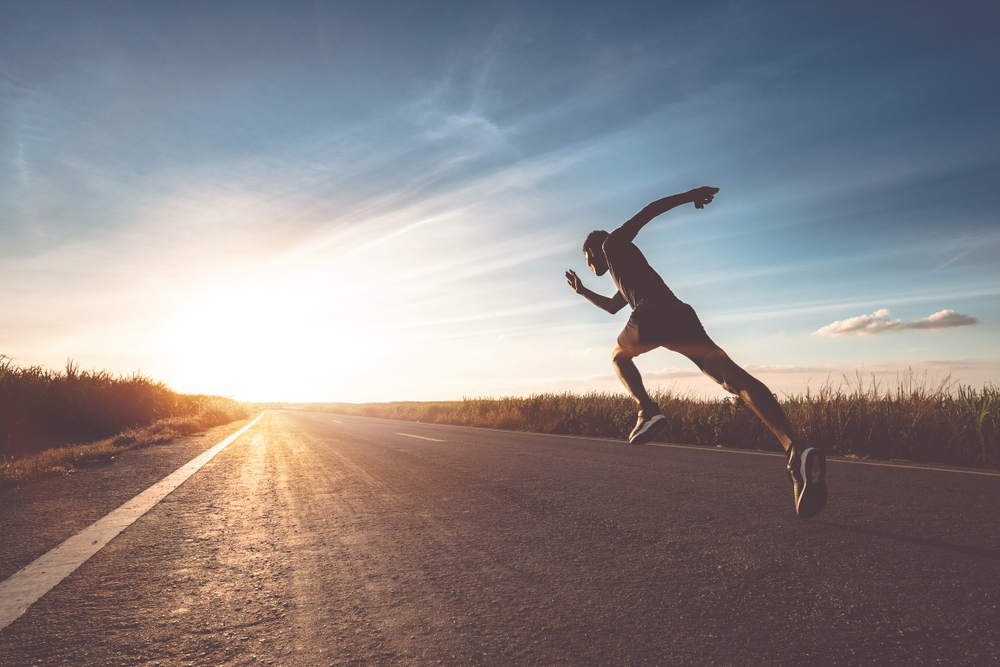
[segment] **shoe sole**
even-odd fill
[[[825,481],[825,458],[821,452],[813,447],[802,452],[799,472],[803,481],[802,490],[796,502],[796,511],[799,517],[808,518],[818,515],[824,508],[827,501],[828,492]]]
[[[663,414],[653,416],[642,428],[629,439],[630,444],[640,445],[649,442],[662,428],[666,426],[666,420]]]

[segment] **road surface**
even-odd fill
[[[831,461],[829,510],[813,521],[795,518],[782,456],[750,452],[655,445],[638,447],[607,440],[494,431],[291,411],[270,411],[240,438],[0,632],[0,665],[835,665],[1000,665],[1000,475]],[[174,466],[168,457],[193,456],[223,438],[213,441],[131,452],[115,465],[92,473],[111,500],[82,497],[81,477],[56,479],[2,494],[4,541],[0,576],[5,578],[91,521],[97,503],[123,502]]]

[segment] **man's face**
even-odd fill
[[[585,256],[587,264],[590,269],[595,275],[600,276],[604,275],[608,270],[606,258],[602,253],[599,254],[588,248],[585,252]]]

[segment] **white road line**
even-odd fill
[[[336,423],[341,424],[343,423],[340,421],[331,419],[331,420],[328,421],[331,421],[332,423]]]
[[[264,413],[260,414],[256,419],[212,448],[208,450],[79,533],[63,542],[16,573],[0,584],[0,631],[24,613],[30,606],[101,549],[110,541],[190,477],[227,446],[257,422]]]
[[[396,434],[408,437],[431,441],[440,442],[445,442],[445,440],[438,439],[420,436],[404,433],[398,433]]]
[[[915,462],[909,465],[897,463],[878,461],[858,460],[836,457],[827,458],[827,463],[841,463],[913,470],[921,470],[1000,477],[1000,472],[981,471],[949,468],[940,468]],[[738,454],[779,457],[787,460],[787,453],[771,452],[764,452],[752,450],[744,450],[728,448],[710,448],[702,446],[695,446],[666,443],[646,443],[650,445],[664,447],[684,449],[692,449],[706,451],[714,451]]]
[[[933,464],[923,464],[916,462],[909,464],[867,460],[855,460],[837,457],[827,458],[828,463],[863,465],[918,470],[922,470],[995,477],[1000,477],[1000,472],[951,468],[933,467]],[[482,430],[511,435],[528,435],[597,441],[628,445],[624,440],[602,437],[564,434],[555,434],[487,428],[434,423],[433,426],[442,428]],[[653,446],[704,451],[713,451],[745,455],[781,457],[787,459],[787,454],[782,452],[769,452],[731,448],[712,447],[671,443],[651,442],[641,446]],[[401,421],[381,418],[359,417],[359,419],[369,419],[377,421]]]
[[[895,468],[900,468],[914,470],[925,470],[954,473],[977,475],[985,476],[1000,477],[1000,473],[996,472],[981,471],[932,467],[915,462],[911,465],[904,465],[896,463],[845,459],[828,459],[828,462],[853,464]]]

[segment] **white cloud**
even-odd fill
[[[926,318],[907,323],[904,328],[911,329],[929,329],[933,330],[956,327],[976,325],[979,321],[975,318],[967,315],[961,314],[949,309],[938,312]]]
[[[949,309],[940,311],[928,317],[906,323],[898,319],[889,319],[890,309],[880,309],[869,315],[865,315],[834,322],[815,331],[812,335],[817,336],[835,337],[853,333],[860,335],[871,335],[885,331],[909,329],[926,330],[937,330],[956,327],[975,325],[979,323],[978,319]]]
[[[821,328],[812,334],[818,336],[839,336],[851,333],[856,333],[860,335],[870,335],[884,331],[901,328],[903,326],[900,320],[890,320],[888,316],[891,311],[887,309],[880,309],[869,315],[864,315],[835,322]]]

